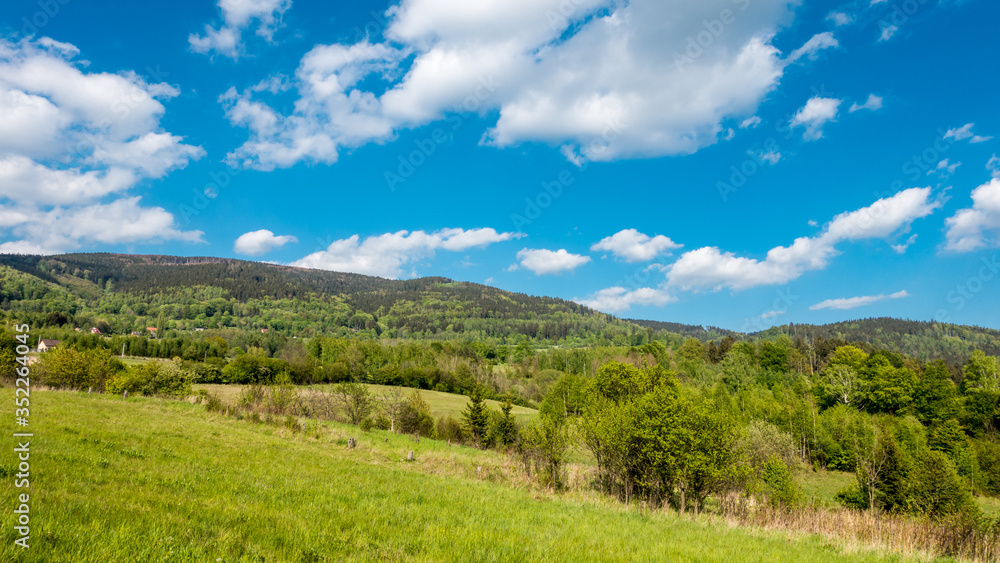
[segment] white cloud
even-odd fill
[[[881,29],[880,36],[878,41],[882,42],[887,41],[893,37],[899,29],[899,27],[895,25],[886,25]]]
[[[810,306],[810,310],[834,309],[841,310],[846,310],[868,305],[885,300],[897,299],[909,297],[908,291],[903,290],[898,292],[887,295],[881,294],[874,296],[862,296],[847,298],[828,299],[814,305]]]
[[[646,306],[655,306],[659,307],[677,300],[662,289],[646,288],[640,288],[630,291],[618,286],[604,289],[585,299],[575,299],[573,300],[593,309],[609,313],[617,313],[630,309],[633,305]]]
[[[899,244],[893,245],[890,246],[896,253],[901,254],[905,253],[908,248],[915,242],[918,236],[917,234],[912,234],[906,241]]]
[[[988,182],[974,189],[971,194],[973,202],[973,207],[959,210],[951,217],[946,220],[946,249],[955,252],[967,252],[1000,244],[1000,176],[995,176]]]
[[[612,253],[617,257],[629,262],[648,261],[665,252],[683,246],[674,242],[668,237],[661,235],[650,237],[633,228],[620,231],[611,236],[607,237],[592,245],[590,250],[597,252],[603,251]]]
[[[962,166],[961,162],[950,163],[950,159],[944,159],[937,164],[936,167],[928,171],[926,175],[930,175],[936,172],[940,174],[941,177],[947,177],[954,174],[958,167]]]
[[[558,275],[564,272],[571,271],[582,265],[591,261],[590,257],[570,253],[563,249],[556,251],[545,249],[525,249],[518,251],[519,266],[527,269],[538,275],[554,274]]]
[[[104,72],[85,73],[86,62],[73,60],[80,52],[75,46],[45,38],[15,42],[0,39],[0,217],[0,236],[21,238],[4,243],[3,248],[53,253],[74,250],[93,243],[127,243],[168,240],[201,241],[201,231],[182,232],[174,226],[173,216],[161,208],[142,208],[139,198],[126,195],[140,181],[158,178],[205,155],[204,149],[183,143],[183,138],[161,130],[159,123],[165,109],[160,100],[179,96],[179,91],[169,84],[149,82],[131,71],[115,74]]]
[[[787,311],[781,310],[772,310],[764,313],[759,316],[760,319],[768,319],[776,317],[787,313]]]
[[[389,10],[385,44],[318,45],[304,57],[292,83],[299,97],[292,112],[282,115],[265,104],[256,92],[233,93],[222,99],[232,120],[250,128],[250,140],[231,155],[233,161],[254,168],[288,167],[299,161],[333,163],[343,148],[391,140],[400,129],[423,125],[456,112],[498,116],[481,142],[502,148],[533,140],[557,146],[572,161],[600,161],[692,153],[725,137],[721,122],[735,116],[752,114],[765,96],[776,87],[788,62],[770,41],[793,21],[794,0],[763,0],[736,7],[730,0],[675,3],[647,0],[617,3],[610,0],[522,0],[456,3],[443,0],[405,0]],[[705,45],[697,43],[706,22],[715,21],[723,10],[740,13]],[[832,36],[820,35],[795,52],[796,59],[833,45]],[[258,114],[270,127],[254,127],[240,115]],[[361,82],[370,75],[380,80]]]
[[[839,27],[851,24],[854,20],[854,17],[846,13],[842,12],[831,12],[827,15],[826,19],[834,24],[834,25]]]
[[[993,177],[1000,177],[1000,159],[994,153],[989,160],[986,165],[986,169],[990,172]]]
[[[85,243],[122,244],[140,241],[151,242],[177,240],[195,243],[202,242],[203,233],[199,231],[181,231],[176,228],[173,215],[159,207],[143,207],[139,205],[140,197],[126,197],[109,202],[63,208],[57,207],[47,211],[34,209],[24,214],[25,220],[13,228],[23,239],[0,244],[0,252],[24,252],[30,248],[32,253],[53,254],[78,249]],[[7,215],[0,211],[0,216]]]
[[[946,139],[953,139],[957,141],[968,139],[970,143],[980,143],[988,141],[992,139],[992,136],[982,136],[974,134],[972,130],[974,123],[968,123],[961,127],[947,130],[943,137]]]
[[[771,248],[764,260],[737,256],[714,247],[704,247],[684,253],[669,269],[667,276],[668,285],[689,290],[718,290],[725,287],[735,291],[762,285],[784,284],[797,278],[805,272],[823,269],[838,252],[835,246],[841,242],[887,238],[894,234],[908,232],[913,221],[930,214],[942,204],[937,201],[931,201],[931,188],[912,188],[877,201],[868,207],[840,214],[833,218],[818,236],[797,238],[791,246]]]
[[[825,98],[816,96],[808,100],[805,106],[800,109],[793,117],[790,124],[793,128],[801,126],[805,128],[803,135],[804,140],[816,140],[822,138],[823,134],[822,128],[827,122],[835,120],[842,100],[831,98]]]
[[[516,233],[499,233],[491,228],[470,229],[450,228],[428,233],[421,230],[410,232],[406,230],[367,237],[362,241],[358,235],[334,241],[324,250],[315,252],[293,262],[292,266],[372,275],[396,279],[404,274],[404,267],[416,261],[434,256],[435,250],[461,251],[521,237]],[[411,270],[411,276],[417,275]]]
[[[760,124],[762,120],[759,116],[753,116],[744,120],[740,124],[740,129],[756,128]]]
[[[780,152],[773,150],[767,152],[759,154],[758,157],[760,160],[765,161],[773,165],[777,164],[782,158],[782,154]]]
[[[801,47],[792,51],[787,60],[789,62],[794,62],[804,56],[812,60],[816,59],[819,51],[829,48],[835,48],[839,47],[839,42],[834,36],[832,32],[823,32],[813,36]]]
[[[247,232],[237,238],[234,244],[234,251],[238,253],[254,256],[264,254],[281,247],[288,243],[298,242],[296,237],[289,235],[276,236],[271,230],[262,229],[257,231]]]
[[[219,7],[222,12],[224,23],[217,28],[210,25],[205,25],[205,35],[191,34],[187,40],[195,52],[208,54],[213,52],[236,59],[243,53],[242,33],[256,22],[256,34],[270,42],[274,33],[281,23],[281,17],[291,6],[291,0],[219,0]]]
[[[870,110],[874,111],[882,108],[883,102],[883,98],[874,94],[870,94],[864,104],[853,103],[849,109],[850,114],[860,110]]]

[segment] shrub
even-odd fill
[[[760,478],[763,485],[763,493],[772,505],[787,507],[794,507],[800,503],[802,495],[792,476],[785,461],[776,455],[772,455],[764,464],[760,473]]]
[[[449,440],[458,443],[464,443],[466,440],[464,429],[460,422],[450,416],[445,417],[440,417],[437,422],[437,437],[441,440]]]
[[[178,362],[150,362],[142,365],[132,366],[116,374],[107,382],[106,389],[109,393],[119,394],[125,391],[151,396],[184,397],[191,393],[191,382],[193,374],[181,368]]]

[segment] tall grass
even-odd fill
[[[921,517],[861,511],[842,508],[827,508],[811,503],[805,507],[787,508],[778,507],[765,503],[755,503],[732,496],[721,500],[719,514],[722,519],[735,525],[771,530],[784,530],[818,535],[851,546],[865,546],[903,553],[911,553],[934,557],[948,556],[971,561],[993,562],[1000,561],[1000,522],[979,521],[960,515],[937,520]]]

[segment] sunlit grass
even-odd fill
[[[0,561],[93,562],[132,561],[334,561],[357,560],[470,561],[677,561],[817,561],[898,560],[893,556],[843,552],[838,545],[814,538],[793,539],[785,533],[750,533],[741,529],[691,520],[668,513],[648,513],[595,498],[555,497],[508,477],[511,463],[507,456],[381,432],[363,433],[354,427],[308,422],[303,433],[206,412],[201,404],[61,392],[37,392],[32,395],[32,549],[25,551],[13,546],[13,488],[8,477],[0,513]],[[12,404],[13,390],[2,389],[0,395],[5,404]],[[345,447],[347,435],[359,439],[355,450]],[[415,462],[404,461],[407,450],[415,451]],[[9,468],[13,455],[8,451],[2,458]],[[5,417],[4,430],[13,431],[11,419]]]

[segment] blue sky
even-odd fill
[[[0,9],[0,252],[47,253],[99,251],[234,257],[400,278],[439,275],[519,292],[575,299],[616,315],[754,330],[785,323],[821,323],[876,315],[1000,327],[1000,116],[997,111],[1000,71],[999,5],[983,0],[810,2],[722,0],[696,2],[563,0],[357,2],[343,7],[307,0],[241,0],[133,3],[44,0],[5,2]]]

